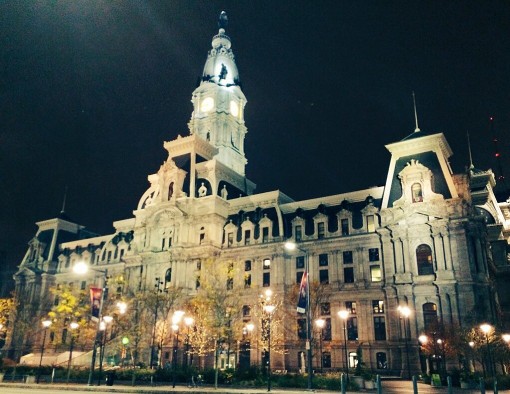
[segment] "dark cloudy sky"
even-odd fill
[[[455,172],[463,171],[468,161],[466,132],[470,132],[477,168],[496,168],[488,117],[494,114],[506,175],[510,178],[510,3],[506,1],[345,1],[243,1],[150,1],[72,0],[32,1],[4,0],[0,5],[0,250],[6,254],[8,264],[18,264],[30,238],[36,233],[34,222],[54,217],[60,212],[65,186],[69,188],[66,211],[71,218],[97,232],[110,233],[113,221],[130,217],[148,184],[147,175],[155,172],[166,157],[162,142],[188,133],[187,125],[192,109],[190,98],[204,64],[220,11],[225,9],[229,18],[228,29],[248,103],[246,108],[248,175],[258,185],[257,192],[279,189],[297,200],[344,192],[384,184],[390,157],[383,145],[400,140],[415,130],[411,91],[416,92],[420,126],[423,131],[444,132],[454,152],[452,163]]]

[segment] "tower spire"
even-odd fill
[[[469,160],[470,164],[469,169],[472,170],[474,169],[473,161],[472,157],[472,153],[470,139],[469,133],[468,131],[466,132],[467,136],[468,148],[469,156]]]
[[[418,120],[416,104],[415,94],[413,90],[412,94],[413,98],[414,111],[415,121],[415,132],[419,132],[421,131],[418,125]]]
[[[63,201],[62,208],[60,213],[63,214],[65,213],[65,208],[67,196],[68,188],[68,186],[66,186],[65,189]]]

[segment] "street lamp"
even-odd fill
[[[344,364],[346,376],[346,382],[349,383],[349,378],[348,361],[347,340],[347,333],[346,322],[350,314],[348,310],[342,310],[338,312],[338,316],[342,319],[343,323],[344,343]]]
[[[408,378],[411,379],[411,372],[409,352],[409,317],[411,313],[410,307],[406,306],[400,306],[397,308],[400,314],[403,319],[404,325],[404,331],[406,354],[407,370],[408,374]]]
[[[268,314],[268,351],[267,356],[268,354],[267,361],[267,391],[270,392],[271,390],[271,316],[277,306],[267,303],[263,307],[264,311]],[[266,291],[266,302],[270,302],[271,291]]]
[[[74,340],[75,336],[74,337],[73,331],[79,327],[79,324],[76,322],[71,322],[69,326],[71,330],[70,335],[71,333],[71,338],[69,352],[69,356],[67,368],[67,381],[65,382],[69,383],[70,375],[70,369],[72,361],[72,356],[74,344]]]
[[[47,329],[49,328],[52,323],[50,320],[43,320],[42,323],[44,330],[43,342],[42,343],[40,359],[36,383],[38,384],[40,381],[41,368],[42,364],[43,356],[45,348],[45,344],[47,333]]]
[[[485,323],[485,324],[480,325],[480,330],[484,333],[486,341],[487,351],[488,355],[487,366],[488,371],[493,378],[493,367],[492,362],[491,349],[489,339],[489,334],[493,329],[493,327],[489,324]]]
[[[101,290],[101,294],[99,302],[98,311],[96,332],[92,351],[91,360],[91,364],[89,372],[88,382],[88,386],[92,385],[93,376],[94,372],[97,355],[97,347],[100,342],[100,325],[102,314],[102,310],[105,299],[105,295],[107,291],[108,281],[107,270],[102,270],[92,269],[95,271],[103,274],[103,286]],[[89,270],[89,265],[82,261],[78,261],[73,267],[73,272],[79,275],[85,275]],[[94,303],[92,306],[94,307]]]
[[[305,307],[306,321],[306,339],[307,361],[308,376],[307,387],[308,390],[312,390],[313,369],[312,364],[312,350],[311,337],[312,333],[311,324],[310,292],[309,269],[309,257],[307,251],[298,247],[296,243],[291,241],[287,241],[284,245],[285,249],[292,251],[298,250],[305,254],[305,271],[303,274],[302,285],[305,284],[305,293],[306,303]],[[302,291],[302,288],[299,289]]]
[[[315,320],[315,323],[319,330],[319,338],[320,364],[320,368],[321,374],[323,371],[323,330],[325,326],[326,321],[324,319],[320,318]]]

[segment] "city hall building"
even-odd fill
[[[244,322],[251,322],[250,310],[268,287],[283,300],[296,289],[308,264],[310,282],[321,287],[325,297],[312,317],[325,319],[320,356],[314,340],[314,369],[322,360],[323,368],[342,369],[347,357],[351,368],[355,363],[357,350],[362,350],[364,364],[374,370],[406,371],[403,319],[397,307],[406,305],[410,308],[409,325],[410,362],[414,372],[419,370],[418,336],[437,324],[461,328],[474,316],[493,323],[505,321],[510,296],[498,294],[497,279],[508,278],[508,242],[510,235],[510,203],[497,201],[493,192],[495,178],[492,172],[471,168],[466,172],[454,173],[449,163],[452,151],[443,133],[427,133],[417,128],[412,134],[403,133],[400,141],[389,141],[385,148],[392,154],[383,186],[298,201],[278,190],[256,194],[256,184],[246,177],[245,138],[248,130],[244,117],[247,100],[242,90],[230,39],[222,25],[212,42],[198,87],[192,93],[193,110],[188,125],[190,134],[162,144],[168,155],[156,173],[148,175],[148,187],[130,217],[113,223],[115,233],[97,236],[63,216],[37,223],[38,229],[15,276],[16,290],[27,303],[53,298],[50,289],[60,283],[73,283],[81,289],[102,284],[102,273],[90,271],[86,281],[71,272],[75,262],[85,261],[101,272],[107,269],[109,276],[122,275],[124,283],[118,291],[125,295],[144,290],[153,292],[155,278],[162,278],[165,287],[177,287],[190,297],[197,292],[203,261],[212,258],[236,263],[236,276],[227,285],[243,304]],[[283,350],[271,356],[273,370],[299,371],[305,368],[304,315],[296,313],[296,303],[285,302]],[[253,346],[244,350],[252,365],[261,361],[261,351]],[[295,252],[286,251],[283,245],[289,240],[298,244]],[[337,316],[342,309],[350,312],[345,322]],[[48,310],[39,310],[43,317]]]

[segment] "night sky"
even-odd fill
[[[192,112],[191,96],[204,65],[220,11],[225,10],[230,21],[225,33],[230,36],[247,101],[245,116],[248,133],[245,141],[248,177],[258,185],[256,192],[279,189],[296,200],[330,195],[384,184],[390,156],[383,145],[400,140],[414,131],[412,91],[416,93],[420,129],[427,132],[443,132],[455,153],[451,161],[455,172],[462,172],[469,161],[466,134],[470,132],[475,167],[497,169],[488,117],[495,116],[495,129],[499,135],[503,169],[510,179],[510,2],[506,1],[265,1],[136,1],[86,0],[48,1],[14,0],[0,2],[0,248],[9,266],[18,265],[36,228],[34,222],[56,217],[60,211],[66,185],[68,189],[66,212],[74,220],[103,235],[113,231],[112,221],[131,217],[140,197],[148,187],[147,175],[155,173],[167,156],[162,143],[188,133],[187,123]]]

